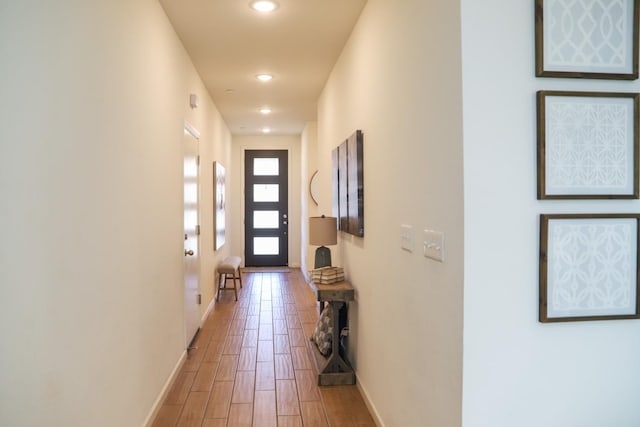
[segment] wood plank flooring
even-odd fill
[[[243,287],[239,292],[239,300],[235,302],[233,291],[225,291],[204,324],[188,357],[158,413],[152,427],[177,426],[233,427],[238,426],[269,427],[301,426],[372,427],[376,426],[356,386],[318,387],[315,366],[310,358],[308,340],[318,318],[318,307],[313,294],[299,270],[291,269],[289,273],[277,272],[257,272],[243,273]]]

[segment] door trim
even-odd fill
[[[246,239],[245,240],[245,266],[288,266],[289,260],[289,198],[290,193],[289,184],[290,180],[289,159],[289,150],[281,149],[256,149],[256,150],[245,150],[245,174],[252,169],[252,160],[264,158],[276,158],[281,160],[278,175],[245,175],[245,187],[244,198],[246,207],[244,226]],[[254,201],[250,206],[247,200],[253,200],[253,189],[247,186],[248,181],[254,184],[277,184],[279,197],[277,201]],[[255,228],[253,223],[254,219],[246,215],[264,210],[280,212],[277,219],[278,224],[277,228]],[[262,237],[278,238],[279,251],[274,254],[255,255],[253,244],[251,236],[255,238]],[[248,156],[249,151],[252,155]]]
[[[187,302],[184,298],[186,289],[186,282],[184,281],[186,270],[185,264],[183,259],[183,281],[182,285],[183,305],[183,325],[185,341],[185,348],[188,349],[193,340],[197,335],[202,324],[201,313],[201,307],[198,303],[198,319],[196,331],[192,337],[187,336],[189,335],[187,320],[187,311],[186,306]],[[183,161],[185,153],[185,131],[195,139],[197,146],[197,156],[200,157],[200,141],[201,133],[195,127],[185,120],[183,123],[183,131],[181,141]],[[197,281],[197,287],[196,291],[197,295],[202,295],[201,276],[201,245],[199,232],[196,232],[196,252],[197,258],[195,261],[195,270]],[[197,223],[196,228],[199,228],[199,224],[201,220],[200,210],[201,196],[200,173],[199,160],[198,162],[198,168],[197,197],[198,201],[197,216]],[[183,210],[184,208],[184,188],[183,190]],[[183,186],[184,184],[184,169],[183,171]]]
[[[201,136],[201,133],[192,125],[187,121],[185,119],[184,124],[184,129],[188,131],[195,139],[199,141]]]
[[[246,250],[245,243],[245,217],[246,207],[244,194],[246,186],[245,179],[245,169],[246,151],[261,150],[287,150],[287,160],[289,167],[287,182],[289,194],[291,193],[293,184],[293,179],[291,171],[292,163],[292,153],[293,149],[291,145],[287,143],[277,143],[260,145],[248,143],[240,145],[240,180],[242,195],[240,199],[240,206],[242,218],[242,222],[240,228],[240,243],[242,246],[242,253],[244,254]],[[290,260],[291,256],[292,240],[292,233],[288,232],[288,246],[289,248],[288,265],[291,266]],[[288,196],[287,210],[291,220],[292,204],[292,197]]]

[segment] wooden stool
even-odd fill
[[[220,276],[219,280],[219,284],[216,295],[216,300],[219,299],[220,290],[227,290],[226,284],[228,279],[233,279],[233,288],[235,295],[235,300],[238,301],[237,293],[236,280],[238,280],[240,284],[240,288],[242,288],[242,282],[240,270],[241,258],[238,256],[227,256],[221,264],[219,264],[216,270]]]

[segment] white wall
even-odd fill
[[[238,220],[229,213],[231,209],[227,208],[225,217],[226,243],[220,248],[214,251],[214,218],[213,161],[219,162],[226,168],[225,185],[225,193],[228,204],[237,198],[241,197],[238,192],[239,185],[233,179],[230,167],[232,163],[231,156],[231,134],[197,74],[193,74],[192,78],[196,79],[192,84],[191,93],[198,94],[199,104],[198,109],[190,110],[186,115],[202,134],[200,142],[200,188],[199,221],[201,228],[200,243],[200,291],[202,295],[201,316],[203,320],[214,301],[219,277],[215,273],[216,266],[228,255],[232,253],[232,240],[230,234],[234,224]]]
[[[463,244],[462,127],[459,3],[445,0],[369,0],[325,87],[318,104],[318,135],[317,164],[321,174],[320,212],[331,212],[331,150],[358,129],[364,132],[364,239],[341,233],[334,264],[342,265],[356,290],[356,301],[350,305],[350,357],[356,368],[358,381],[381,423],[387,426],[459,426],[461,422]],[[441,263],[423,258],[420,237],[424,227],[440,230],[446,234],[446,261]],[[400,224],[412,225],[416,233],[416,250],[412,253],[400,249]]]
[[[310,181],[314,173],[318,170],[316,165],[317,143],[317,122],[309,122],[306,125],[301,136],[301,178],[302,182],[301,201],[301,269],[306,275],[314,266],[314,260],[315,246],[309,246],[308,229],[309,217],[322,215],[319,211],[319,206],[314,203],[310,195]],[[329,210],[325,215],[332,215]]]
[[[1,340],[0,425],[42,425],[141,426],[184,350],[182,200],[182,155],[183,121],[187,119],[202,132],[201,149],[204,164],[209,164],[213,156],[229,156],[230,135],[210,101],[198,76],[157,1],[100,0],[51,2],[29,0],[0,3],[0,86],[0,222],[4,228],[0,245],[0,336]],[[203,203],[210,203],[211,181],[203,169]],[[203,109],[189,110],[188,93],[198,93]],[[210,238],[210,212],[205,212],[203,241]],[[210,270],[214,255],[209,253],[203,261],[203,270]]]
[[[640,368],[640,320],[552,324],[538,323],[538,287],[539,213],[557,213],[638,212],[639,201],[536,201],[536,145],[535,92],[540,89],[639,92],[640,83],[593,80],[534,78],[534,3],[529,0],[462,0],[462,12],[464,107],[465,262],[464,349],[464,393],[463,426],[468,427],[601,427],[605,426],[634,427],[640,425]]]
[[[244,197],[242,193],[244,186],[244,150],[271,149],[288,150],[289,154],[288,160],[289,188],[289,235],[289,267],[300,267],[301,263],[301,178],[301,140],[299,135],[235,135],[232,141],[232,180],[236,183],[237,195],[231,202],[231,215],[234,219],[231,229],[232,253],[242,256],[244,261]]]

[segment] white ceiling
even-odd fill
[[[249,7],[250,0],[159,0],[162,5],[232,134],[260,134],[263,127],[272,128],[272,134],[300,134],[306,122],[316,120],[316,101],[367,0],[277,0],[279,8],[268,14],[258,13]],[[274,79],[267,83],[260,82],[254,76],[260,73],[274,74]],[[258,111],[263,106],[271,107],[272,113],[265,116]]]

